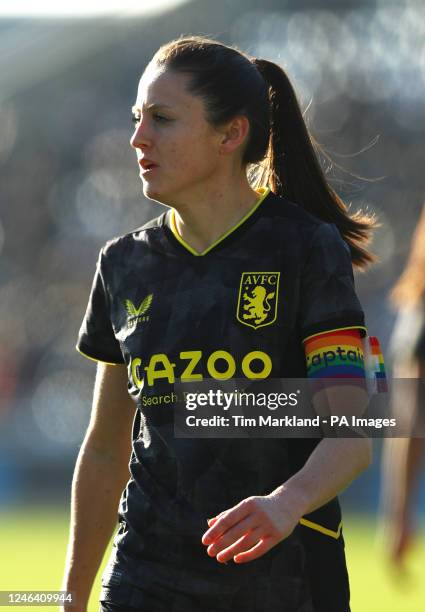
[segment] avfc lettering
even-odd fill
[[[265,284],[275,285],[279,282],[279,271],[274,273],[244,273],[244,281],[246,285],[267,285]]]
[[[146,364],[138,357],[131,360],[131,374],[136,387],[142,388],[144,384],[142,370],[146,371],[146,382],[147,386],[153,386],[156,380],[165,379],[172,385],[176,380],[175,372],[176,366],[179,370],[183,369],[180,378],[181,382],[187,382],[203,380],[204,376],[199,370],[200,365],[206,367],[209,377],[218,380],[227,380],[233,378],[238,368],[241,372],[237,374],[251,380],[266,379],[272,371],[272,361],[269,355],[261,351],[253,351],[245,355],[238,366],[235,359],[228,351],[222,350],[215,351],[209,355],[206,361],[202,351],[197,350],[179,352],[179,363],[172,362],[166,354],[162,353],[152,355]]]

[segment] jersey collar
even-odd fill
[[[168,215],[169,227],[175,239],[190,253],[195,256],[203,256],[211,251],[243,225],[256,211],[270,192],[270,188],[261,187],[257,191],[259,198],[252,208],[233,226],[229,230],[224,233],[206,249],[202,252],[198,252],[185,241],[180,235],[177,229],[175,221],[175,212],[172,208]]]

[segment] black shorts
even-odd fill
[[[337,540],[317,531],[299,526],[296,530],[299,538],[287,538],[279,547],[286,547],[286,555],[282,555],[278,547],[273,548],[264,556],[256,561],[255,573],[249,564],[227,568],[240,574],[227,581],[227,569],[220,567],[222,574],[217,578],[198,569],[191,569],[181,566],[158,564],[153,562],[139,563],[137,576],[132,576],[121,567],[106,575],[100,597],[102,612],[231,612],[242,610],[246,612],[334,612],[350,612],[349,599],[349,585],[344,553],[344,543],[342,535]]]
[[[236,591],[219,595],[194,595],[187,593],[168,591],[147,592],[137,589],[137,605],[129,606],[122,588],[114,593],[114,588],[102,590],[100,605],[100,612],[236,612],[242,610],[246,612],[282,612],[282,600],[276,596],[276,591],[271,588],[270,579],[264,576],[260,576],[251,584],[247,584]],[[310,595],[308,594],[297,593],[289,607],[284,608],[290,612],[316,612],[312,605]]]

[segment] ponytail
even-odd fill
[[[317,157],[320,146],[309,133],[305,123],[292,85],[284,71],[276,64],[266,60],[254,59],[253,62],[269,86],[270,118],[271,127],[270,132],[269,149],[263,164],[265,177],[273,192],[283,196],[301,206],[310,213],[327,222],[335,224],[350,248],[353,264],[361,269],[376,260],[375,256],[363,247],[370,241],[371,232],[377,225],[375,217],[361,212],[349,215],[346,206],[326,180]]]

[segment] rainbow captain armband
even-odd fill
[[[383,357],[378,339],[374,336],[363,337],[360,328],[342,328],[316,334],[305,339],[304,344],[308,377],[314,384],[315,389],[323,388],[321,383],[328,384],[325,379],[332,379],[332,385],[356,385],[365,388],[370,395],[387,391],[387,384]]]
[[[365,386],[364,349],[360,329],[353,328],[334,330],[317,334],[304,340],[304,344],[308,378],[313,380],[317,383],[316,387],[320,387],[320,381],[324,379],[332,379],[332,384]]]
[[[388,387],[383,356],[378,338],[374,336],[368,336],[363,339],[365,368],[367,388],[370,395],[388,392]]]

